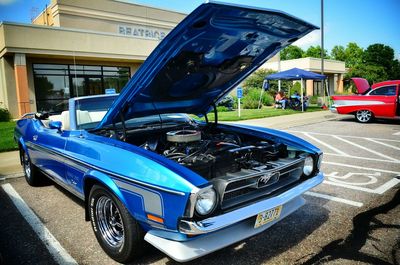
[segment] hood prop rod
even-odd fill
[[[123,139],[121,140],[126,141],[126,131],[125,120],[124,116],[122,112],[118,113],[120,114],[120,117],[122,126],[123,138]]]
[[[214,111],[214,119],[215,127],[218,123],[218,113],[217,108],[215,103],[213,103],[213,106],[212,104]]]

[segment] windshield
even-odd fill
[[[114,101],[117,97],[117,95],[113,96],[107,96],[88,98],[84,98],[77,100],[75,105],[76,109],[76,120],[78,129],[94,129],[97,125],[103,118]]]
[[[193,126],[195,123],[187,114],[179,113],[170,113],[168,114],[152,115],[141,117],[133,118],[125,122],[125,127],[129,130],[139,130],[143,129],[144,130],[162,128],[166,128],[177,127],[184,128],[189,126]],[[123,128],[121,122],[120,122],[115,125],[119,128]]]

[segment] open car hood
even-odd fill
[[[355,84],[357,92],[357,94],[363,94],[369,90],[370,88],[370,86],[367,80],[363,78],[351,78]]]
[[[212,106],[267,60],[288,45],[317,28],[316,26],[282,12],[221,3],[212,2],[202,4],[177,25],[155,49],[126,85],[97,128],[105,127],[111,124],[141,116],[163,113],[179,113],[204,114],[211,110]]]

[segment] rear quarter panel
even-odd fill
[[[358,95],[352,95],[350,96],[332,96],[334,103],[339,114],[353,114],[359,110],[368,110],[372,112],[374,116],[385,117],[394,117],[395,113],[396,105],[396,96],[380,96]]]

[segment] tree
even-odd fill
[[[280,52],[280,56],[281,60],[288,60],[302,58],[304,53],[304,51],[299,47],[294,45],[290,45],[285,48]]]
[[[363,49],[353,42],[351,42],[347,44],[345,51],[345,59],[346,57],[345,63],[346,67],[351,68],[363,63],[363,53],[364,53]]]
[[[393,65],[395,63],[394,60],[394,50],[390,47],[386,45],[377,43],[369,46],[367,48],[364,53],[364,60],[366,64],[371,65],[381,66],[385,69],[386,73],[391,74]]]
[[[243,89],[243,94],[245,95],[252,89],[261,89],[266,76],[277,72],[273,70],[261,68],[262,69],[260,69],[256,71],[244,80],[243,85],[244,91]],[[269,81],[270,87],[268,91],[270,95],[274,96],[275,94],[278,90],[278,81],[274,80],[270,80],[272,81]],[[291,81],[282,81],[281,84],[281,89],[286,92],[290,89],[293,85]]]
[[[340,45],[336,45],[332,48],[331,53],[331,57],[336,60],[343,61],[345,62],[346,61],[346,57],[345,48],[342,46]]]
[[[364,64],[359,64],[348,70],[350,71],[345,75],[345,79],[349,79],[353,77],[361,77],[367,79],[370,84],[383,81],[388,79],[388,76],[386,72],[384,67],[380,66]]]
[[[397,58],[396,60],[393,60],[392,66],[391,70],[389,74],[389,78],[393,80],[400,80],[400,62]]]
[[[320,45],[315,45],[317,46],[310,46],[306,51],[304,55],[304,57],[310,57],[317,58],[321,58],[321,49]],[[325,48],[324,53],[324,57],[325,59],[329,59],[329,56],[327,55],[327,51]]]

